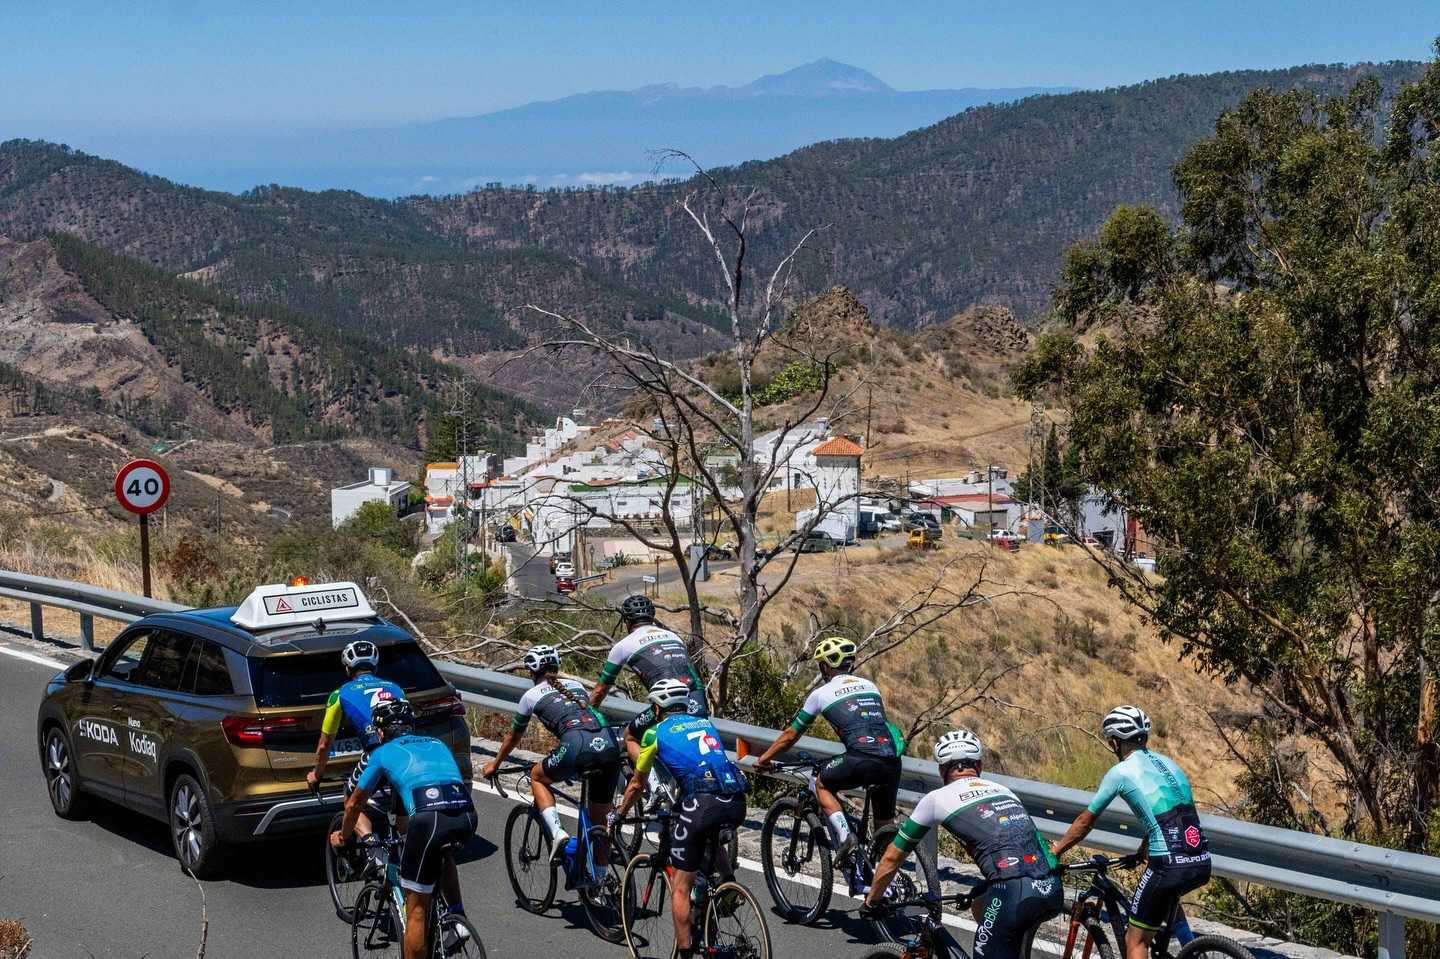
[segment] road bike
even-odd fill
[[[769,932],[763,911],[753,893],[733,877],[734,855],[718,856],[716,850],[735,848],[734,830],[724,829],[709,841],[691,892],[691,941],[698,955],[713,959],[768,959],[772,956]],[[673,868],[669,864],[675,811],[666,805],[652,816],[659,828],[657,851],[636,854],[626,866],[623,883],[622,918],[626,944],[632,959],[674,959],[678,952],[670,906]]]
[[[1116,952],[1106,933],[1107,922],[1122,951],[1130,910],[1130,895],[1107,875],[1111,868],[1134,868],[1144,860],[1134,854],[1115,860],[1097,854],[1088,860],[1061,866],[1063,874],[1090,875],[1089,887],[1077,894],[1069,913],[1069,925],[1062,959],[1078,956],[1084,959],[1115,959]],[[1198,936],[1183,947],[1172,949],[1172,929],[1179,907],[1178,902],[1151,944],[1150,954],[1157,959],[1201,959],[1205,957],[1225,957],[1229,959],[1255,959],[1248,949],[1228,938],[1211,935]]]
[[[356,843],[367,855],[366,882],[354,902],[351,929],[352,954],[357,959],[404,958],[403,944],[407,917],[404,894],[399,882],[396,852],[403,842],[394,836],[382,837],[373,834]],[[485,959],[486,953],[476,930],[467,918],[450,912],[441,886],[437,886],[431,898],[427,916],[426,956],[432,959]],[[443,855],[453,857],[454,843],[444,846]]]
[[[342,809],[333,815],[326,830],[324,841],[324,868],[329,892],[338,918],[347,925],[352,923],[354,902],[366,882],[366,871],[369,861],[367,852],[356,843],[349,843],[337,850],[329,841],[330,834],[340,829],[344,814]],[[393,815],[382,810],[373,797],[365,810],[374,830],[381,835],[386,835],[394,828]],[[312,788],[318,802],[324,802],[318,788],[323,784],[346,783],[349,777],[321,777]]]
[[[554,905],[561,870],[565,876],[565,889],[577,891],[592,930],[605,941],[618,944],[624,940],[620,912],[620,894],[626,858],[625,850],[613,839],[604,823],[591,823],[588,808],[589,781],[582,779],[579,799],[552,785],[554,796],[578,808],[579,825],[575,836],[568,838],[562,865],[551,864],[552,839],[540,813],[532,802],[515,806],[509,813],[505,828],[506,868],[518,904],[529,913],[542,914]],[[528,792],[529,766],[516,766],[505,771],[523,771],[518,788]],[[509,797],[497,775],[489,781],[503,799]]]
[[[833,846],[829,826],[810,784],[776,800],[767,812],[761,832],[761,859],[766,883],[777,908],[786,921],[808,925],[818,922],[829,909],[834,882]],[[857,842],[849,863],[843,863],[849,885],[856,890],[867,888],[873,877],[875,865],[896,836],[897,827],[892,824],[871,833],[871,794],[867,788],[858,819],[846,807],[846,816]],[[908,867],[896,875],[896,896],[908,899],[922,882],[924,891],[939,890],[935,867],[925,856],[914,858],[918,875]],[[808,770],[810,782],[830,760],[802,755],[799,759],[773,762],[772,770]],[[903,926],[887,932],[887,938],[894,942],[903,931]]]

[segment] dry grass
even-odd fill
[[[0,959],[24,959],[30,955],[32,941],[25,928],[20,922],[10,919],[0,919]]]
[[[813,613],[821,623],[862,635],[880,623],[881,617],[934,580],[952,560],[946,583],[963,590],[984,562],[988,593],[1019,593],[964,610],[873,662],[868,668],[885,689],[891,709],[906,723],[937,696],[1003,672],[987,698],[954,714],[946,723],[971,727],[987,741],[994,771],[1092,789],[1112,759],[1095,734],[1103,711],[1120,702],[1139,702],[1156,719],[1156,746],[1175,756],[1192,776],[1199,800],[1214,807],[1234,801],[1237,767],[1208,717],[1216,709],[1243,714],[1248,704],[1243,692],[1201,675],[1107,587],[1104,573],[1078,551],[1032,546],[1012,555],[964,541],[949,540],[944,549],[923,554],[868,544],[837,553],[803,556],[789,587],[771,607],[764,626],[770,643],[788,659],[797,654]],[[732,605],[733,580],[721,576],[708,585],[706,600]],[[920,756],[939,730],[921,733]]]

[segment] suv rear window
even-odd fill
[[[330,694],[348,681],[337,651],[251,658],[250,666],[257,705],[261,708],[324,705]],[[396,683],[408,693],[444,686],[444,681],[416,642],[381,645],[377,675]]]

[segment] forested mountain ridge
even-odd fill
[[[693,183],[556,191],[495,187],[455,196],[382,201],[347,192],[264,187],[238,196],[183,187],[50,144],[12,140],[0,146],[0,230],[24,237],[61,229],[176,273],[189,272],[242,298],[278,302],[393,343],[458,355],[513,347],[530,336],[535,318],[522,308],[530,301],[620,329],[623,325],[680,356],[705,352],[684,332],[715,321],[712,307],[719,292],[712,257],[675,204]],[[1340,92],[1371,72],[1389,89],[1418,74],[1418,63],[1392,63],[1180,76],[1107,90],[1033,97],[1012,105],[979,107],[894,139],[838,140],[717,172],[720,182],[757,187],[760,213],[750,240],[756,263],[773,262],[810,227],[826,226],[800,264],[806,293],[844,282],[883,324],[915,327],[943,319],[974,303],[1001,304],[1030,319],[1045,309],[1065,245],[1092,233],[1117,203],[1148,203],[1172,215],[1175,201],[1169,170],[1187,146],[1212,131],[1217,115],[1259,86]]]
[[[389,347],[284,307],[244,303],[212,287],[184,279],[64,234],[52,234],[26,243],[0,239],[0,359],[69,397],[86,396],[95,408],[110,407],[150,432],[163,436],[183,424],[192,434],[280,443],[357,434],[420,448],[443,390],[460,372],[423,354]],[[476,394],[496,431],[519,430],[535,412],[528,406],[484,389]]]

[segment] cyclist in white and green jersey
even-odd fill
[[[866,914],[884,913],[885,892],[903,863],[930,830],[940,825],[957,838],[979,869],[986,884],[972,906],[977,925],[974,943],[975,959],[1018,959],[1027,954],[1034,928],[1063,911],[1063,892],[1054,861],[1020,800],[1006,786],[982,776],[983,749],[978,737],[966,729],[948,731],[937,742],[934,753],[944,785],[922,797],[879,863],[864,905]]]
[[[619,610],[627,635],[614,645],[607,656],[597,683],[591,691],[590,701],[593,706],[599,707],[624,669],[630,669],[648,691],[662,679],[672,679],[685,683],[688,689],[687,710],[692,715],[709,716],[709,710],[704,687],[693,665],[684,642],[678,635],[655,622],[655,607],[645,595],[631,595],[620,604]]]
[[[1106,773],[1090,806],[1077,817],[1063,837],[1052,844],[1053,855],[1060,856],[1083,840],[1104,810],[1116,796],[1123,799],[1146,830],[1140,853],[1147,859],[1147,867],[1137,883],[1130,905],[1129,927],[1125,939],[1126,959],[1145,959],[1158,930],[1175,914],[1178,937],[1185,938],[1183,911],[1176,912],[1180,897],[1208,883],[1211,872],[1211,858],[1187,777],[1171,759],[1147,748],[1152,723],[1143,710],[1129,704],[1114,708],[1103,720],[1102,732],[1120,761]]]

